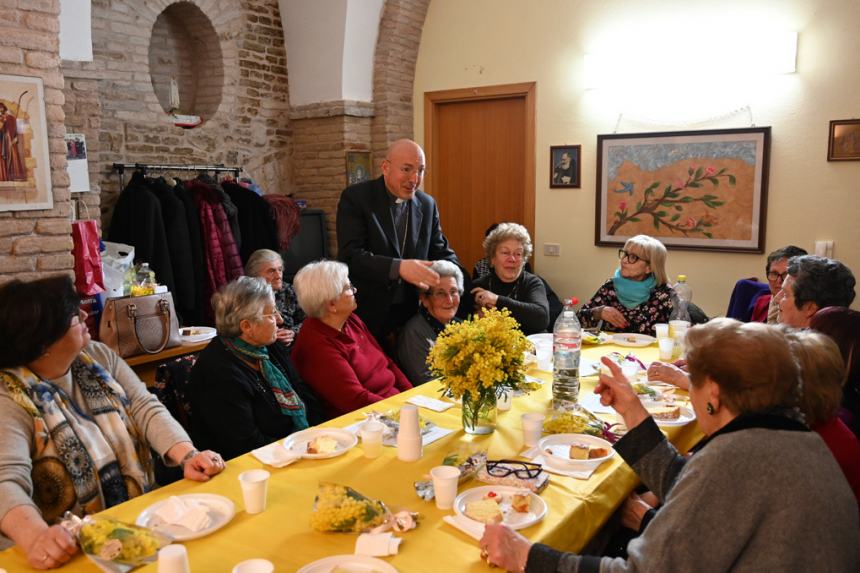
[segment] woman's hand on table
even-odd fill
[[[647,375],[649,381],[665,382],[686,390],[688,390],[690,385],[689,374],[674,364],[655,361],[648,366]]]
[[[62,526],[56,525],[48,527],[46,523],[44,528],[35,538],[26,550],[28,562],[33,568],[43,570],[59,567],[68,561],[78,551],[78,547],[72,535]]]
[[[619,310],[610,306],[602,306],[597,314],[598,319],[609,323],[616,328],[623,329],[628,327],[628,322]]]
[[[642,404],[629,382],[622,372],[620,367],[611,359],[607,357],[601,357],[602,364],[609,368],[612,375],[600,374],[598,383],[594,391],[601,396],[600,401],[605,406],[611,406],[623,419],[629,430],[636,427],[650,415]]]
[[[194,481],[208,481],[210,477],[216,475],[221,472],[227,467],[221,455],[211,450],[205,450],[201,452],[193,450],[186,455],[186,457],[181,464],[182,465],[184,478]]]
[[[525,567],[532,544],[528,539],[514,531],[505,525],[495,525],[489,524],[485,526],[484,534],[480,542],[482,554],[489,564],[500,567],[508,571],[519,573],[524,571]]]
[[[495,308],[498,300],[498,295],[488,290],[479,287],[475,287],[470,291],[473,295],[477,306],[483,308]]]

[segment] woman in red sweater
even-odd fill
[[[349,281],[347,265],[334,261],[319,261],[305,266],[295,275],[294,284],[299,304],[307,316],[294,344],[292,358],[302,377],[323,401],[329,417],[335,417],[387,398],[412,387],[407,378],[381,348],[364,323],[354,312],[357,307],[355,296],[356,289]]]
[[[806,419],[807,425],[820,436],[828,447],[841,468],[859,503],[860,503],[860,441],[837,415],[842,396],[842,381],[844,377],[845,365],[837,345],[827,336],[812,330],[797,330],[786,332],[793,354],[799,361],[803,378],[803,384],[800,408]]]

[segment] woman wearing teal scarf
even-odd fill
[[[653,324],[668,322],[672,309],[672,289],[667,284],[665,265],[667,252],[665,246],[658,240],[646,235],[638,235],[629,239],[619,251],[620,264],[613,277],[604,283],[595,294],[579,311],[580,320],[585,327],[599,326],[608,331],[639,333],[653,335]]]
[[[190,388],[193,434],[200,443],[217,444],[224,456],[230,458],[268,444],[320,421],[312,414],[316,399],[302,381],[287,354],[279,350],[276,342],[278,326],[281,322],[271,287],[260,278],[242,277],[225,286],[212,298],[218,335],[201,353],[191,373]]]

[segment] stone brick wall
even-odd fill
[[[389,145],[398,139],[413,136],[413,90],[414,74],[421,34],[429,0],[386,0],[374,59],[374,100],[372,104],[345,101],[327,102],[294,108],[291,113],[292,127],[294,134],[292,160],[294,178],[292,188],[296,197],[306,199],[310,206],[326,211],[331,253],[336,254],[335,222],[337,201],[346,184],[345,155],[347,150],[368,150],[372,152],[373,176],[377,177],[381,174],[379,166]]]
[[[4,16],[0,24],[0,68],[4,74],[39,77],[43,80],[50,160],[50,173],[53,196],[53,209],[33,211],[0,211],[0,282],[14,277],[28,279],[71,269],[74,265],[71,253],[69,180],[66,171],[66,149],[64,141],[64,79],[59,67],[59,0],[3,1]]]
[[[62,62],[70,99],[90,101],[92,84],[97,84],[98,104],[82,110],[68,109],[71,121],[83,126],[99,120],[98,137],[89,146],[98,156],[95,184],[99,187],[102,222],[108,227],[112,208],[121,190],[111,163],[160,163],[241,165],[269,193],[286,193],[290,190],[289,149],[291,134],[288,111],[286,58],[277,0],[196,0],[178,3],[161,0],[94,0],[92,14],[94,62]],[[169,56],[184,53],[164,49],[190,43],[202,54],[194,64],[198,80],[195,88],[189,88],[189,77],[179,74],[182,109],[188,104],[205,111],[208,106],[217,109],[199,128],[185,129],[176,126],[164,110],[165,94],[161,91],[161,102],[152,81],[161,87],[178,68],[189,69]],[[156,21],[167,8],[170,25],[157,26],[156,39],[152,37]],[[210,22],[216,38],[206,37],[206,27],[194,13]],[[217,90],[220,104],[212,105]],[[165,68],[151,71],[151,63]],[[189,178],[194,173],[175,173]],[[171,43],[165,38],[173,32]]]
[[[377,170],[389,145],[400,138],[413,138],[413,89],[415,69],[422,31],[430,0],[387,0],[381,20],[374,65],[374,116],[372,124],[372,144],[374,164]]]

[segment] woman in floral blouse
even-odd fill
[[[284,267],[282,258],[277,252],[267,249],[260,249],[251,254],[246,264],[245,271],[248,276],[263,278],[272,288],[275,294],[275,301],[276,307],[283,320],[278,329],[277,340],[289,347],[300,329],[302,321],[306,318],[298,304],[296,295],[292,285],[283,280],[283,271]]]
[[[667,253],[665,246],[658,240],[646,235],[638,235],[629,239],[619,251],[620,265],[612,277],[601,286],[590,300],[580,308],[579,317],[583,327],[599,326],[602,322],[602,328],[608,331],[653,334],[653,324],[668,322],[672,309],[673,289],[668,286],[665,265]]]

